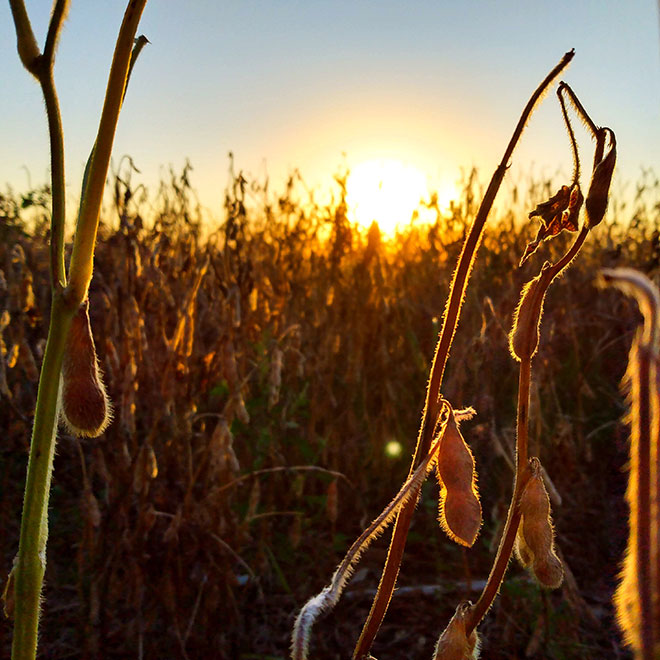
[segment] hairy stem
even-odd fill
[[[66,274],[64,260],[64,236],[66,211],[65,200],[65,175],[64,152],[64,139],[58,99],[53,78],[52,66],[40,74],[40,82],[45,102],[48,122],[51,160],[51,190],[52,196],[50,258],[51,285],[54,290],[62,290],[66,285]]]
[[[107,172],[119,114],[123,98],[137,27],[147,0],[130,0],[120,29],[106,90],[106,95],[96,140],[80,208],[69,272],[70,280],[66,291],[68,304],[76,308],[86,297],[93,270],[93,258],[100,211]]]
[[[56,440],[61,368],[67,338],[74,313],[86,295],[91,273],[97,220],[110,152],[124,88],[135,31],[146,0],[133,0],[129,3],[119,35],[97,142],[102,142],[104,159],[91,164],[99,191],[95,213],[85,194],[83,201],[88,214],[81,219],[76,236],[76,244],[85,246],[89,251],[72,260],[72,270],[75,274],[73,293],[67,289],[64,255],[65,187],[63,134],[58,101],[53,76],[54,54],[69,0],[56,0],[47,36],[45,54],[40,54],[22,0],[10,0],[17,36],[19,54],[26,69],[40,81],[46,105],[50,140],[53,202],[50,259],[52,298],[49,332],[41,370],[29,456],[18,555],[14,570],[15,619],[12,646],[12,660],[35,660],[37,647],[40,601],[46,562],[46,550],[48,534],[48,504]],[[94,215],[94,224],[84,219]]]
[[[516,469],[513,494],[510,504],[504,529],[495,560],[486,584],[478,601],[470,611],[466,624],[466,635],[469,636],[487,612],[499,590],[502,581],[506,572],[513,548],[521,516],[519,506],[521,495],[529,478],[528,463],[528,431],[531,373],[531,367],[532,357],[521,360],[519,370],[518,409],[517,414],[516,451]]]
[[[55,86],[53,72],[55,51],[63,23],[69,4],[69,0],[56,0],[48,31],[44,53],[41,59],[39,70],[39,80],[45,101],[49,132],[51,163],[51,188],[52,200],[50,254],[51,284],[54,291],[62,290],[66,285],[66,273],[64,261],[64,236],[66,212],[65,188],[64,138],[58,98]]]
[[[49,25],[43,57],[49,64],[51,69],[54,61],[54,56],[64,20],[68,12],[70,0],[56,0]]]
[[[15,598],[14,634],[12,645],[12,660],[34,660],[36,652],[40,598],[46,562],[46,546],[48,534],[47,512],[54,453],[57,422],[61,364],[66,340],[73,315],[67,308],[60,294],[55,294],[51,311],[50,328],[42,365],[29,458],[20,535],[18,559],[14,570]]]
[[[424,456],[428,454],[440,408],[439,395],[446,364],[458,322],[466,288],[486,221],[509,164],[513,152],[534,109],[550,85],[572,60],[575,51],[569,51],[535,90],[524,109],[501,161],[492,178],[462,250],[451,286],[441,331],[432,364],[425,405],[416,447],[409,474],[414,471]],[[353,655],[356,660],[360,660],[368,655],[389,605],[399,571],[408,532],[419,494],[408,501],[399,511],[392,535],[388,554],[376,595]]]
[[[637,369],[632,378],[631,396],[637,407],[632,416],[633,422],[632,434],[634,439],[633,448],[636,453],[634,460],[637,474],[636,495],[637,521],[637,537],[635,562],[637,571],[638,596],[641,612],[641,660],[653,660],[654,635],[651,564],[651,437],[652,419],[650,389],[651,351],[649,345],[640,345],[638,349],[638,358]]]

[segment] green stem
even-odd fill
[[[55,294],[51,311],[50,328],[42,365],[29,458],[20,535],[18,559],[14,573],[15,604],[14,629],[12,648],[12,660],[34,660],[36,653],[40,598],[46,562],[46,546],[48,534],[47,512],[54,453],[57,424],[61,366],[65,343],[73,315],[67,308],[60,294]]]
[[[93,258],[104,187],[115,133],[124,93],[137,27],[147,0],[130,0],[120,29],[106,90],[106,96],[82,200],[69,271],[70,280],[66,291],[67,299],[72,306],[77,307],[86,297],[93,270]]]
[[[130,0],[121,26],[111,70],[88,183],[84,191],[71,266],[72,282],[66,289],[66,273],[63,255],[64,247],[65,194],[63,131],[53,76],[53,60],[57,41],[69,0],[56,0],[48,34],[44,56],[39,53],[22,0],[10,0],[17,34],[19,54],[25,66],[40,81],[46,104],[50,137],[53,199],[51,253],[52,304],[48,337],[41,370],[28,465],[18,555],[14,570],[15,623],[12,644],[12,660],[32,660],[36,657],[41,593],[46,564],[46,550],[48,534],[48,504],[56,439],[61,369],[66,342],[73,315],[86,295],[92,272],[93,254],[102,194],[119,112],[126,82],[135,34],[146,0]]]
[[[65,199],[64,139],[58,99],[53,78],[52,66],[41,73],[39,78],[46,106],[49,131],[51,162],[51,186],[52,200],[51,223],[50,255],[51,283],[53,290],[62,290],[66,285],[66,273],[64,259]]]
[[[66,285],[66,273],[64,259],[64,235],[66,212],[65,189],[64,139],[59,103],[56,91],[53,74],[55,51],[65,16],[68,10],[69,0],[56,0],[49,26],[44,53],[40,59],[38,76],[45,102],[49,132],[51,161],[51,186],[52,202],[50,251],[51,285],[54,291],[63,289]]]

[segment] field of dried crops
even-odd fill
[[[114,406],[114,422],[100,438],[81,442],[62,430],[55,465],[41,642],[44,658],[227,658],[246,660],[286,658],[292,621],[301,604],[324,585],[349,544],[395,493],[406,474],[417,431],[429,368],[452,271],[480,197],[476,177],[467,178],[460,200],[432,226],[403,230],[394,240],[356,230],[347,220],[340,176],[334,203],[322,207],[307,198],[295,177],[279,196],[236,175],[227,187],[223,224],[211,227],[195,205],[186,170],[163,185],[155,202],[144,204],[127,171],[113,179],[114,204],[104,212],[90,297],[90,315],[99,356]],[[568,570],[563,588],[551,593],[543,592],[513,563],[492,613],[481,628],[485,658],[625,658],[609,605],[626,536],[625,473],[627,438],[620,384],[638,315],[632,303],[594,284],[600,267],[633,266],[654,277],[660,270],[660,183],[647,171],[626,203],[613,199],[608,220],[595,230],[581,258],[548,296],[532,394],[530,452],[540,456],[555,488],[553,507],[558,543]],[[516,265],[535,229],[524,222],[527,211],[555,190],[549,181],[509,188],[510,207],[489,221],[445,378],[444,393],[457,407],[473,405],[478,416],[462,428],[476,458],[486,519],[476,546],[468,552],[448,542],[437,523],[437,485],[426,483],[411,531],[398,588],[373,653],[382,658],[430,657],[434,642],[460,598],[473,596],[486,578],[510,495],[518,370],[508,352],[507,335],[520,289],[531,271]],[[0,573],[7,575],[16,552],[31,420],[48,320],[47,191],[0,195],[0,428]],[[367,554],[338,609],[316,626],[314,646],[318,658],[347,658],[368,610],[387,547],[383,538]],[[0,625],[0,654],[8,656],[10,625]],[[560,248],[548,245],[531,260],[542,259]]]

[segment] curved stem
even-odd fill
[[[589,130],[594,138],[595,138],[598,132],[598,128],[588,114],[576,95],[568,84],[561,82],[559,86],[558,93],[565,92],[577,113]]]
[[[440,389],[453,338],[457,327],[465,292],[486,221],[509,164],[512,154],[533,111],[550,85],[572,60],[575,51],[568,51],[533,93],[523,111],[501,161],[492,178],[462,250],[451,286],[441,331],[432,364],[425,405],[416,447],[409,474],[414,471],[423,457],[428,453],[440,408],[439,397]],[[353,655],[356,660],[360,660],[368,655],[388,607],[398,575],[407,536],[417,500],[418,493],[400,509],[393,531],[388,554],[376,595]]]
[[[567,110],[562,90],[569,87],[562,82],[558,88],[557,93],[564,122],[569,136],[573,158],[574,165],[573,176],[572,178],[573,182],[578,182],[580,177],[580,163],[577,143]]]
[[[38,78],[38,64],[41,56],[23,0],[9,0],[17,38],[17,49],[22,63],[27,71]]]
[[[43,57],[52,69],[54,59],[54,55],[63,22],[69,9],[70,0],[57,0],[54,7],[49,25]]]
[[[49,131],[51,162],[51,188],[52,200],[51,223],[50,252],[51,285],[54,290],[62,290],[66,285],[66,273],[64,261],[64,235],[66,210],[65,193],[65,178],[64,145],[63,131],[58,99],[54,83],[52,66],[45,67],[39,76],[46,107]]]

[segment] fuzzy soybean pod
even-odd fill
[[[101,376],[89,319],[89,303],[86,299],[81,305],[73,318],[66,344],[62,366],[62,401],[61,414],[64,422],[71,432],[78,436],[95,437],[101,434],[107,427],[111,419],[111,408]]]
[[[523,491],[520,503],[520,509],[522,516],[516,543],[516,553],[523,566],[530,566],[539,583],[544,587],[554,589],[560,586],[563,580],[563,567],[554,549],[554,532],[550,512],[550,501],[541,473],[541,466],[538,458],[531,458],[530,462],[531,476]]]
[[[454,615],[438,640],[434,653],[433,660],[477,660],[479,656],[480,642],[477,631],[473,630],[468,638],[466,631],[466,621],[467,615],[472,605],[469,601],[459,604]]]
[[[459,430],[453,410],[450,410],[438,452],[436,473],[441,489],[439,500],[439,521],[442,528],[450,538],[459,544],[470,547],[474,544],[480,528],[482,519],[482,511],[476,484],[477,480],[473,455]]]
[[[514,315],[513,327],[509,336],[509,343],[511,354],[519,361],[532,358],[537,351],[539,342],[539,328],[543,310],[543,305],[547,289],[555,275],[549,263],[543,265],[541,273],[523,287],[519,304]]]

